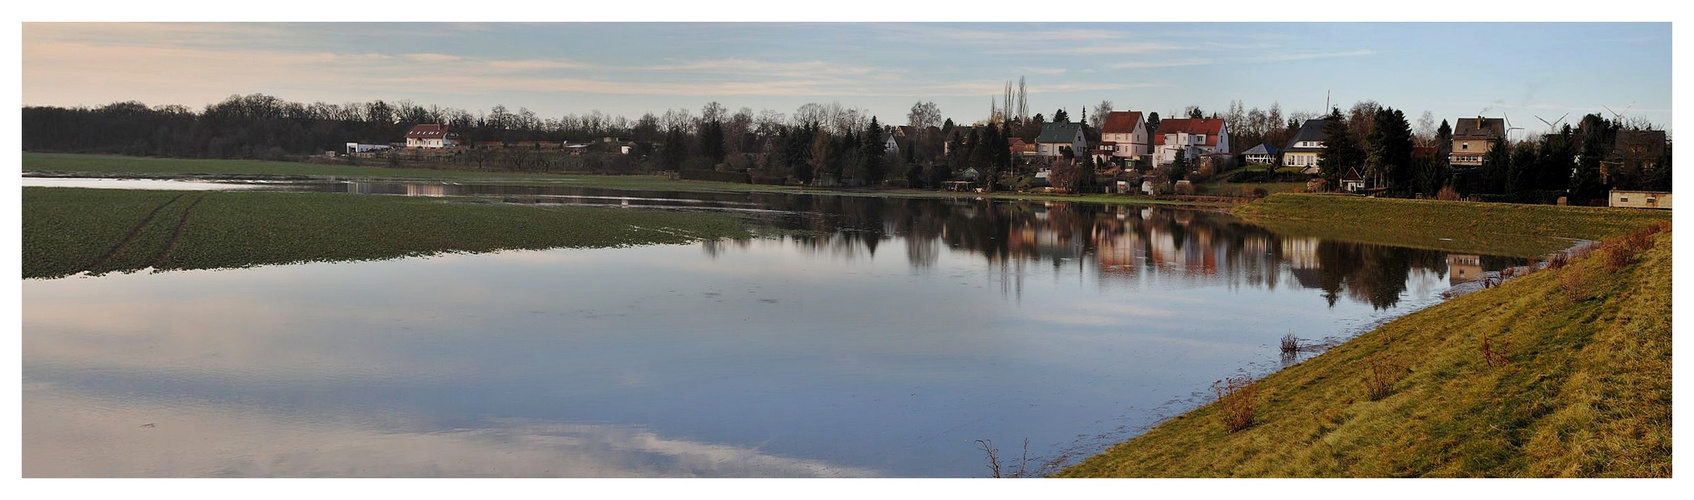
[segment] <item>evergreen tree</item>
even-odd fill
[[[1348,168],[1357,167],[1363,162],[1364,153],[1349,132],[1346,121],[1338,108],[1332,108],[1332,112],[1326,119],[1324,130],[1326,137],[1324,147],[1319,153],[1318,157],[1319,176],[1324,180],[1327,189],[1336,189],[1339,185],[1339,178]]]
[[[880,185],[887,174],[884,165],[886,150],[886,144],[883,138],[881,126],[874,115],[871,121],[862,135],[861,156],[866,183],[870,185]]]
[[[702,155],[713,165],[717,165],[723,162],[726,157],[724,131],[722,123],[715,119],[705,123],[701,128],[700,147]]]
[[[1401,111],[1390,108],[1381,108],[1376,111],[1371,131],[1367,139],[1366,175],[1378,180],[1391,191],[1404,194],[1411,189],[1415,175],[1411,163],[1413,142],[1410,124]]]
[[[1156,112],[1149,112],[1147,115],[1145,122],[1146,122],[1147,132],[1149,136],[1155,135],[1161,120],[1159,114]]]
[[[1483,165],[1481,169],[1481,184],[1477,188],[1479,192],[1498,194],[1506,193],[1506,183],[1511,164],[1510,145],[1506,142],[1504,137],[1494,137],[1493,146],[1483,158]]]
[[[1600,175],[1600,161],[1611,151],[1615,135],[1615,129],[1613,124],[1596,114],[1590,114],[1583,118],[1580,129],[1583,135],[1579,159],[1570,183],[1570,205],[1586,205],[1595,200],[1604,200],[1606,190]]]
[[[1069,118],[1067,113],[1063,108],[1056,110],[1052,119],[1052,123],[1069,123]]]
[[[1506,173],[1505,193],[1514,196],[1515,201],[1524,202],[1534,202],[1527,197],[1536,187],[1537,170],[1541,164],[1536,146],[1529,143],[1521,143],[1512,148],[1510,164]]]

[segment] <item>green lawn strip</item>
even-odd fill
[[[1459,252],[1525,257],[1535,257],[1570,246],[1575,239],[1598,240],[1670,217],[1669,212],[1610,208],[1456,202],[1376,198],[1315,194],[1278,194],[1231,209],[1235,215],[1285,234]]]
[[[582,207],[540,207],[483,203],[476,200],[354,195],[327,193],[218,192],[189,194],[161,211],[129,247],[97,271],[133,271],[150,266],[169,243],[183,212],[196,195],[205,197],[192,211],[175,246],[157,264],[160,269],[226,268],[314,261],[371,260],[438,253],[569,247],[592,248],[681,243],[707,238],[751,236],[740,219],[726,214],[677,211]],[[24,188],[24,278],[48,278],[73,274],[84,262],[107,251],[127,234],[148,211],[182,192],[60,188]]]
[[[1671,469],[1670,233],[1660,233],[1654,248],[1616,274],[1606,270],[1598,252],[1563,269],[1535,273],[1407,315],[1316,357],[1260,379],[1256,424],[1236,433],[1225,433],[1216,404],[1205,405],[1058,474],[1077,477],[1122,476],[1187,477],[1241,476],[1366,477],[1423,476],[1592,476],[1669,477]],[[1388,360],[1404,368],[1386,399],[1368,401],[1364,381],[1373,360]],[[1598,293],[1593,299],[1572,303],[1559,283],[1568,273],[1588,273]],[[1511,364],[1491,367],[1484,361],[1480,345],[1485,334]]]

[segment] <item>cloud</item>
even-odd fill
[[[122,405],[105,404],[109,396],[90,397],[71,394],[47,383],[24,386],[22,457],[25,477],[739,477],[861,477],[881,475],[877,470],[833,464],[822,460],[777,456],[747,447],[670,438],[639,426],[587,424],[527,419],[493,419],[475,427],[440,429],[425,427],[407,415],[290,414],[265,408],[201,403],[177,399],[164,403],[125,397]]]
[[[1374,51],[1367,49],[1340,52],[1312,53],[1296,54],[1272,54],[1258,59],[1262,61],[1282,62],[1289,61],[1332,58],[1365,56],[1374,54]]]
[[[1181,50],[1184,46],[1161,42],[1125,42],[1108,44],[1063,46],[1027,49],[1012,49],[995,52],[1002,54],[1057,55],[1100,55],[1141,54]]]
[[[1196,58],[1189,59],[1160,61],[1132,61],[1112,64],[1108,67],[1115,69],[1140,69],[1170,67],[1206,65],[1215,63],[1212,59]]]

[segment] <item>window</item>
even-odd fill
[[[1468,150],[1469,143],[1461,143],[1461,149],[1466,150]]]
[[[1626,197],[1619,197],[1619,202],[1622,203],[1626,203],[1630,200]]]

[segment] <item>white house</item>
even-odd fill
[[[348,142],[346,145],[346,153],[350,154],[384,150],[391,149],[390,145],[368,144],[353,142]]]
[[[1318,162],[1321,152],[1324,151],[1327,137],[1324,128],[1327,122],[1325,119],[1312,119],[1304,122],[1298,132],[1290,140],[1284,149],[1282,164],[1287,167],[1299,167],[1301,173],[1310,174],[1318,173]]]
[[[1040,134],[1037,139],[1037,157],[1062,157],[1064,148],[1069,147],[1075,156],[1083,156],[1088,154],[1087,144],[1083,131],[1082,125],[1078,123],[1050,123],[1044,125]]]
[[[459,134],[450,130],[450,126],[441,124],[419,124],[411,128],[406,134],[406,148],[448,148],[460,146],[461,141]]]
[[[1228,132],[1222,119],[1166,119],[1161,121],[1154,135],[1153,144],[1155,159],[1160,165],[1175,163],[1177,154],[1184,154],[1190,162],[1201,154],[1230,153]]]
[[[1134,160],[1144,157],[1150,153],[1149,135],[1141,112],[1135,111],[1115,111],[1108,113],[1101,128],[1101,141],[1102,149],[1109,145],[1111,146],[1110,154],[1114,159]]]

